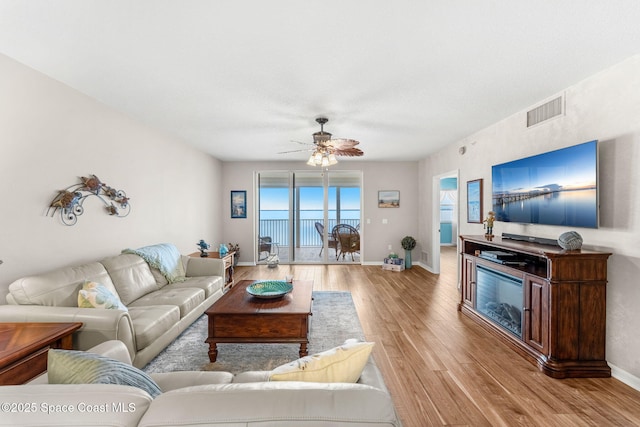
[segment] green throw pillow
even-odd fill
[[[112,384],[134,386],[146,391],[151,397],[155,397],[162,393],[160,387],[147,374],[131,365],[97,354],[82,351],[50,349],[48,353],[48,379],[50,384]]]
[[[120,301],[118,297],[111,292],[108,288],[101,284],[90,281],[86,281],[83,285],[83,287],[78,294],[78,307],[83,308],[93,308],[116,309],[128,311],[127,307]]]

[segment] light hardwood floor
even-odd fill
[[[314,290],[342,290],[351,292],[367,339],[376,342],[374,357],[382,372],[404,426],[413,427],[450,425],[463,426],[640,426],[640,392],[615,379],[552,379],[539,372],[537,368],[459,312],[456,306],[458,299],[455,248],[443,248],[440,275],[434,275],[417,266],[403,272],[383,271],[379,266],[339,265],[324,266],[308,265],[281,265],[273,270],[264,266],[235,268],[235,279],[283,279],[285,274],[292,274],[297,278],[314,280]]]

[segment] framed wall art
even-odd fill
[[[483,181],[482,179],[467,181],[467,223],[482,223],[483,208],[482,203]]]
[[[396,190],[387,190],[385,191],[378,191],[378,208],[399,208],[400,191]]]
[[[247,203],[246,202],[246,191],[242,190],[243,191],[231,191],[231,218],[246,218]]]

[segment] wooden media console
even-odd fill
[[[461,236],[461,299],[458,309],[504,341],[521,354],[536,364],[543,373],[554,378],[587,377],[609,377],[612,373],[605,359],[607,258],[612,254],[586,250],[566,251],[557,246],[512,240],[498,237],[488,240],[483,236]],[[497,297],[490,302],[477,291],[486,285],[478,282],[478,267],[482,270],[480,276],[484,282],[487,271],[507,278],[505,287],[511,283],[520,283],[521,293],[508,292],[508,297],[515,304],[501,301],[507,297]],[[498,315],[492,314],[501,310],[506,320],[497,321]],[[500,280],[495,280],[490,286],[500,288]]]

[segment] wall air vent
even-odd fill
[[[527,112],[527,127],[533,126],[557,116],[564,114],[564,97],[560,96]]]

